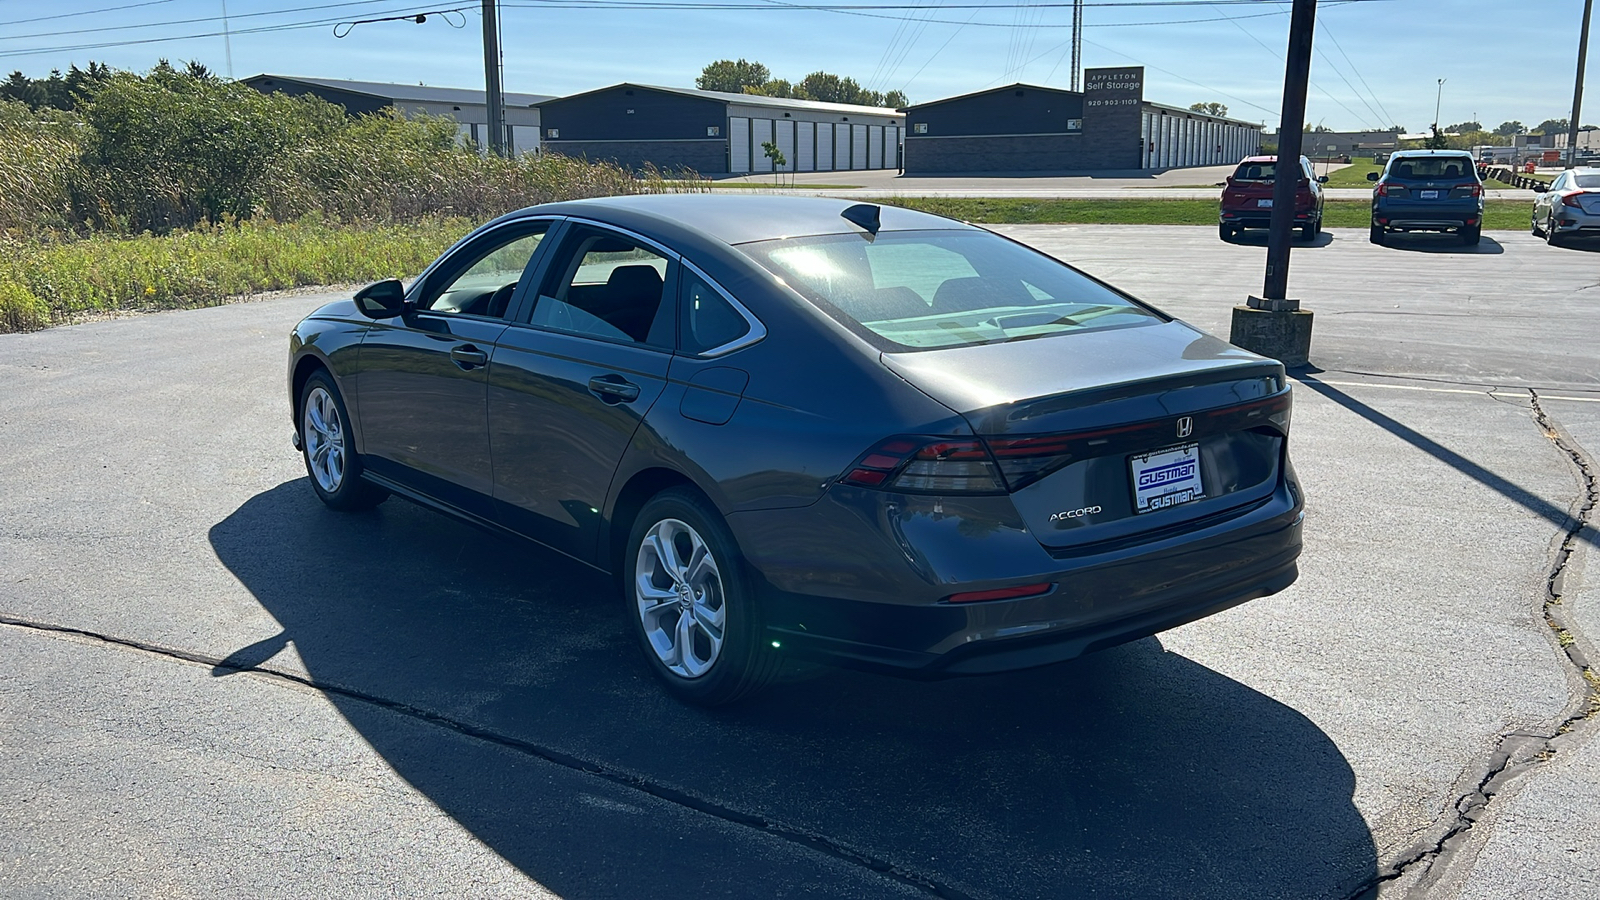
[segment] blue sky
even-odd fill
[[[918,102],[1017,81],[1068,86],[1070,7],[980,8],[984,0],[943,0],[944,10],[879,10],[870,15],[783,8],[787,2],[871,3],[875,0],[750,0],[768,7],[757,10],[574,9],[551,6],[576,0],[502,0],[506,89],[561,95],[626,80],[689,87],[707,61],[740,57],[761,61],[778,77],[796,80],[817,69],[850,76],[877,90],[902,89]],[[232,73],[239,78],[263,72],[464,87],[482,86],[481,20],[475,0],[372,0],[339,4],[322,0],[0,0],[0,71],[39,76],[93,59],[124,69],[147,70],[159,57],[202,62],[221,74],[229,68],[221,35],[81,50],[87,45],[220,33],[224,4],[230,16]],[[1441,125],[1476,118],[1490,127],[1511,118],[1530,125],[1569,113],[1582,0],[1540,0],[1522,7],[1499,0],[1321,0],[1307,121],[1342,130],[1398,124],[1419,132],[1433,121],[1437,79],[1444,78]],[[1112,7],[1089,0],[1084,29],[1084,65],[1146,65],[1146,99],[1178,105],[1215,100],[1229,105],[1231,115],[1276,126],[1290,3],[1267,0]],[[357,25],[339,39],[333,22],[455,7],[468,9],[419,24],[401,21]],[[1600,53],[1591,52],[1583,122],[1600,122]],[[314,27],[248,33],[246,29],[315,23]]]

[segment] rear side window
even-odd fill
[[[840,323],[884,350],[927,349],[1001,342],[1161,322],[1161,316],[1058,261],[993,234],[980,231],[935,230],[823,236],[749,243],[739,247]]]
[[[703,353],[729,344],[749,334],[750,324],[716,290],[692,272],[685,269],[682,276],[680,344],[682,350],[689,353]]]
[[[1476,167],[1469,156],[1457,156],[1404,157],[1391,160],[1387,177],[1392,180],[1442,180],[1470,178],[1477,181]]]

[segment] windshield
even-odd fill
[[[1162,317],[1051,258],[988,232],[939,230],[826,236],[749,243],[738,247],[831,316],[884,350],[927,349],[990,343],[1160,322]]]
[[[1422,157],[1399,158],[1392,160],[1387,178],[1394,180],[1443,180],[1471,178],[1477,180],[1476,168],[1469,156],[1432,156]]]
[[[1261,162],[1247,162],[1239,163],[1232,177],[1234,181],[1261,181],[1272,182],[1275,177],[1276,162],[1271,161]],[[1305,177],[1303,168],[1299,175],[1303,181]]]

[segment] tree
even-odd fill
[[[775,183],[781,183],[781,171],[787,163],[787,158],[775,142],[763,142],[761,146],[766,157],[772,161],[773,166]]]
[[[1319,124],[1307,129],[1307,133],[1334,133],[1334,129]]]
[[[891,90],[884,95],[883,106],[899,109],[904,108],[911,105],[908,95],[902,91],[896,90]]]
[[[1444,129],[1447,132],[1458,134],[1464,134],[1470,132],[1482,131],[1482,125],[1478,121],[1468,121],[1451,125]]]
[[[1520,121],[1512,120],[1502,123],[1494,129],[1495,133],[1507,136],[1526,133],[1527,129]]]
[[[1424,142],[1425,149],[1434,150],[1438,150],[1449,149],[1449,140],[1440,130],[1436,123],[1432,128],[1432,133]]]
[[[1213,102],[1198,102],[1193,104],[1188,108],[1192,111],[1203,113],[1209,115],[1223,117],[1228,114],[1228,106],[1219,102],[1211,101]]]
[[[696,86],[701,89],[737,93],[759,93],[747,89],[761,87],[770,80],[770,72],[766,66],[740,58],[736,61],[726,60],[716,61],[704,67],[701,74],[696,80]]]
[[[1531,129],[1531,133],[1548,134],[1567,133],[1569,129],[1569,120],[1565,118],[1558,119],[1548,119]]]
[[[759,85],[748,86],[743,89],[742,93],[784,98],[790,98],[794,96],[793,86],[787,80],[779,79],[770,79]]]
[[[1390,125],[1387,129],[1383,129],[1386,133],[1402,134],[1407,133],[1407,129],[1402,125]]]

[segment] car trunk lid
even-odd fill
[[[907,381],[960,414],[988,446],[1020,513],[1042,545],[1056,552],[1140,535],[1261,500],[1275,487],[1288,420],[1288,399],[1282,367],[1175,321],[1047,339],[883,355],[884,363]]]

